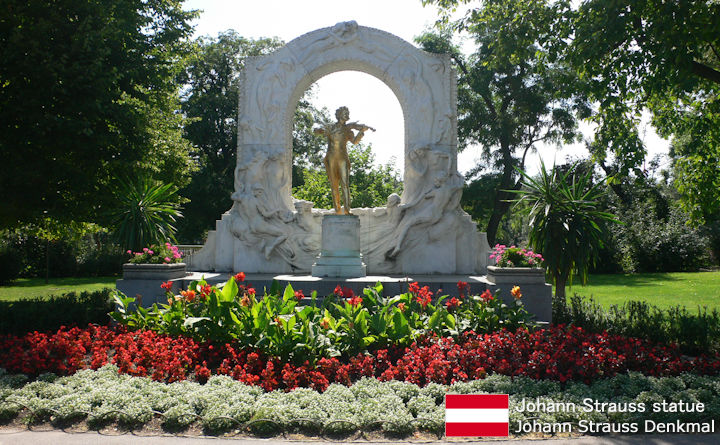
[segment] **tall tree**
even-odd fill
[[[191,182],[179,192],[189,200],[184,206],[184,217],[179,223],[177,238],[184,242],[201,242],[206,231],[213,228],[216,219],[232,206],[230,197],[234,189],[233,175],[236,163],[237,141],[237,101],[241,85],[239,75],[246,57],[264,55],[282,46],[283,42],[275,38],[247,39],[232,31],[225,31],[214,38],[204,37],[197,40],[185,71],[181,77],[181,82],[186,85],[182,99],[182,110],[190,121],[186,128],[185,134],[195,147],[199,169],[193,174]],[[321,118],[321,112],[313,108],[304,96],[297,106],[293,136],[293,185],[300,185],[302,180],[301,169],[321,163],[318,153],[323,139],[312,134],[312,125]]]
[[[173,113],[177,109],[175,76],[178,62],[186,51],[186,40],[193,30],[189,22],[196,14],[183,11],[180,0],[8,0],[3,3],[3,13],[0,17],[0,122],[0,157],[14,172],[0,176],[3,204],[0,208],[0,228],[47,217],[58,221],[95,220],[109,202],[115,176],[130,176],[142,171],[157,178],[181,183],[189,168],[188,145],[182,138],[182,119]]]
[[[218,34],[217,38],[202,37],[196,40],[185,71],[181,75],[181,82],[186,85],[182,99],[182,111],[190,121],[185,130],[185,136],[194,146],[199,169],[195,171],[189,184],[180,191],[181,195],[188,199],[184,212],[184,218],[179,222],[178,239],[187,242],[199,242],[206,230],[212,228],[216,219],[231,206],[230,196],[233,190],[233,177],[237,147],[237,103],[240,85],[239,76],[245,57],[266,54],[283,44],[277,39],[254,40],[243,38],[232,30]]]
[[[524,169],[527,156],[540,143],[572,142],[577,136],[577,118],[590,116],[590,105],[580,93],[582,88],[577,77],[567,64],[562,46],[563,39],[570,38],[571,29],[566,19],[570,6],[568,1],[524,0],[486,0],[468,11],[460,20],[441,26],[439,31],[425,34],[417,39],[425,50],[450,54],[458,70],[458,129],[461,149],[469,145],[478,144],[483,147],[485,164],[477,167],[473,173],[480,173],[486,168],[500,172],[500,181],[486,229],[489,243],[494,244],[497,231],[502,219],[508,212],[512,195],[507,190],[519,189],[521,182],[516,169]],[[466,58],[452,42],[450,31],[469,35],[475,43],[474,52]],[[424,4],[436,4],[448,12],[464,0],[425,0]]]
[[[663,0],[638,0],[630,2],[609,2],[602,0],[584,0],[574,14],[575,36],[568,53],[581,76],[587,80],[592,99],[599,103],[600,111],[594,118],[598,125],[595,138],[590,147],[594,157],[602,164],[610,153],[614,158],[612,165],[604,166],[609,173],[624,173],[640,165],[644,157],[644,147],[639,138],[637,128],[639,112],[646,106],[653,114],[653,123],[663,137],[674,137],[672,155],[675,162],[677,187],[683,193],[685,207],[698,222],[720,214],[720,92],[720,3],[716,1],[694,0],[673,1]]]

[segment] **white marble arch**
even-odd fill
[[[361,247],[369,274],[463,274],[484,273],[489,249],[485,237],[459,205],[463,181],[457,170],[456,76],[447,55],[430,54],[387,32],[360,26],[355,22],[343,22],[301,36],[269,55],[246,59],[242,77],[243,86],[239,100],[238,152],[235,179],[234,205],[217,223],[216,230],[211,232],[203,249],[192,257],[191,266],[197,269],[273,273],[308,273],[319,250],[321,217],[330,211],[313,209],[311,203],[294,199],[291,195],[292,135],[293,115],[300,97],[316,81],[327,74],[347,70],[360,71],[376,77],[389,86],[400,102],[405,122],[404,189],[402,197],[390,196],[386,207],[351,210],[361,218]]]

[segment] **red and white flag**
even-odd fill
[[[453,394],[447,394],[445,398],[446,406],[446,436],[450,437],[455,436],[486,436],[507,437],[509,433],[509,396],[505,394],[471,394],[467,395]]]

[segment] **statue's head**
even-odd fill
[[[338,121],[345,121],[349,120],[349,110],[347,107],[343,106],[341,107],[340,107],[336,110],[335,115]]]

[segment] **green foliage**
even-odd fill
[[[351,200],[351,207],[378,207],[386,205],[387,197],[393,193],[402,194],[402,183],[399,178],[399,174],[391,161],[387,164],[379,166],[374,165],[375,156],[372,152],[372,147],[359,144],[348,149],[348,154],[351,166],[349,183]],[[333,209],[330,187],[324,168],[317,168],[309,167],[302,171],[302,185],[293,188],[293,195],[297,198],[314,202],[316,208]]]
[[[681,204],[683,208],[691,217],[693,221],[700,223],[717,224],[720,219],[720,118],[713,119],[699,116],[691,117],[685,116],[684,127],[678,130],[673,139],[671,149],[675,179],[675,184],[681,196]]]
[[[715,309],[710,311],[705,307],[698,307],[696,315],[683,306],[674,306],[664,310],[644,301],[629,301],[620,306],[614,304],[607,310],[595,302],[592,298],[586,299],[574,294],[568,305],[554,304],[553,309],[553,323],[571,323],[593,332],[604,332],[632,337],[644,338],[662,344],[677,343],[686,354],[694,355],[720,351],[720,313]]]
[[[578,175],[577,164],[563,173],[556,165],[549,172],[542,161],[539,177],[533,178],[523,171],[523,188],[515,192],[521,196],[515,201],[528,203],[529,224],[530,228],[529,245],[544,258],[548,271],[556,287],[556,296],[564,299],[566,282],[572,283],[574,276],[578,275],[582,284],[587,282],[588,272],[603,244],[604,234],[603,222],[616,222],[613,215],[598,208],[598,200],[603,193],[602,182],[591,184],[592,171]]]
[[[231,279],[220,288],[207,285],[205,281],[193,282],[178,297],[168,292],[168,304],[156,305],[149,309],[136,307],[134,298],[118,294],[114,297],[118,308],[111,315],[116,321],[133,329],[148,329],[172,335],[188,335],[200,340],[235,341],[244,347],[255,348],[286,361],[302,363],[308,359],[312,364],[323,357],[343,356],[347,358],[368,350],[393,345],[408,346],[420,336],[433,334],[456,337],[468,329],[480,333],[497,331],[502,328],[512,330],[530,323],[530,318],[519,299],[508,305],[488,291],[482,295],[448,300],[447,296],[440,297],[433,303],[427,287],[389,298],[382,296],[382,285],[366,288],[361,296],[353,296],[345,289],[343,300],[340,290],[318,302],[314,291],[309,305],[298,305],[303,292],[296,292],[288,285],[282,295],[271,293],[256,299],[255,291]]]
[[[181,139],[182,117],[173,113],[177,109],[175,76],[178,63],[186,51],[186,40],[192,33],[190,21],[197,14],[184,11],[179,0],[151,0],[139,2],[134,0],[10,0],[4,3],[3,30],[0,34],[0,134],[0,156],[15,172],[11,175],[2,175],[0,182],[4,202],[0,209],[0,227],[15,226],[47,217],[62,221],[73,220],[84,221],[96,219],[99,209],[106,207],[115,185],[111,177],[131,175],[140,170],[151,172],[159,179],[181,183],[189,167],[188,144]]]
[[[602,0],[584,0],[573,14],[575,37],[567,50],[575,68],[582,77],[587,80],[591,97],[601,105],[594,120],[597,125],[595,140],[589,146],[596,159],[603,160],[612,153],[615,165],[605,169],[610,174],[616,172],[623,176],[643,163],[645,150],[638,133],[639,113],[645,107],[653,113],[653,124],[662,136],[673,138],[677,188],[681,191],[685,208],[697,222],[702,222],[705,217],[718,212],[720,199],[718,170],[720,139],[720,102],[717,97],[720,87],[720,3],[697,0],[674,2],[652,0],[608,3]]]
[[[615,214],[623,224],[611,225],[593,272],[605,273],[622,272],[628,273],[647,272],[695,271],[711,265],[711,248],[712,232],[703,227],[699,228],[689,225],[690,216],[682,210],[678,201],[678,194],[667,176],[657,181],[650,172],[642,175],[611,185],[616,189],[620,189],[621,198],[608,190],[601,202],[601,207]]]
[[[110,295],[112,290],[108,288],[100,291],[78,293],[73,292],[59,296],[24,299],[13,301],[0,301],[0,334],[22,334],[33,331],[53,331],[58,329],[62,326],[70,326],[75,325],[83,327],[90,323],[106,324],[109,320],[108,313],[114,309]]]
[[[612,243],[616,246],[619,262],[624,272],[676,272],[695,271],[710,265],[710,247],[707,239],[700,230],[687,225],[687,217],[678,207],[671,207],[665,218],[658,218],[651,206],[637,202],[637,206],[626,210],[618,216],[625,224],[612,227]]]
[[[225,31],[215,38],[201,37],[195,41],[185,69],[179,76],[180,82],[186,86],[181,99],[181,109],[189,121],[185,128],[185,136],[194,146],[194,153],[199,168],[192,175],[191,180],[179,193],[189,200],[184,211],[186,217],[178,225],[178,237],[189,242],[201,242],[206,231],[214,227],[215,220],[232,206],[230,196],[234,189],[233,182],[237,148],[237,102],[240,91],[240,81],[239,74],[246,57],[266,54],[281,46],[282,42],[276,39],[263,39],[255,40],[243,38],[233,31]]]
[[[570,39],[572,31],[567,20],[569,1],[550,2],[543,0],[494,0],[481,2],[477,7],[470,8],[464,17],[450,24],[441,24],[437,32],[424,34],[417,40],[425,51],[450,54],[458,70],[458,135],[461,149],[469,145],[483,146],[484,165],[478,165],[470,174],[477,174],[487,168],[499,173],[499,182],[486,228],[488,239],[491,245],[495,244],[498,227],[509,209],[508,199],[512,196],[506,191],[519,188],[520,181],[515,169],[524,169],[526,156],[533,151],[538,143],[572,143],[578,135],[576,119],[590,116],[590,107],[583,94],[583,86],[565,59],[564,40]],[[465,58],[451,40],[451,31],[468,35],[476,45],[473,53]],[[446,13],[463,1],[430,0],[423,3],[440,5]]]
[[[117,243],[124,249],[138,250],[145,246],[152,244],[161,244],[169,240],[175,241],[175,222],[182,214],[179,209],[177,189],[172,183],[164,184],[142,176],[137,178],[132,182],[117,180],[115,194],[116,203],[110,214],[113,236]]]
[[[22,270],[22,263],[20,260],[21,251],[6,240],[4,237],[0,240],[0,285],[5,285],[10,283],[19,277]]]
[[[4,251],[9,264],[5,271],[14,271],[13,277],[28,277],[45,276],[54,277],[111,275],[119,273],[125,258],[118,247],[112,243],[106,230],[94,224],[71,223],[57,225],[54,230],[48,232],[48,224],[43,227],[34,224],[30,224],[4,231],[0,235],[0,256]]]

